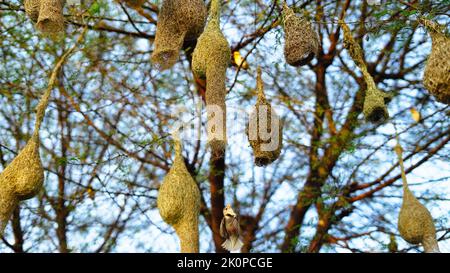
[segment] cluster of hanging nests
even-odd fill
[[[25,0],[24,4],[25,10],[27,14],[34,23],[36,23],[36,28],[44,33],[56,33],[64,31],[64,21],[63,8],[66,0]]]

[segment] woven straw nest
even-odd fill
[[[349,28],[342,19],[339,22],[344,32],[344,47],[348,50],[349,54],[361,71],[367,86],[365,93],[363,108],[363,113],[366,120],[370,122],[377,123],[385,122],[389,117],[388,110],[386,104],[391,100],[391,96],[381,91],[377,88],[375,83],[372,77],[369,73],[363,57],[363,52],[360,46],[354,39]]]
[[[200,192],[196,183],[188,171],[181,153],[181,143],[177,140],[175,144],[176,153],[174,163],[169,172],[164,179],[159,190],[157,204],[160,214],[165,222],[173,226],[180,240],[181,248],[181,252],[190,252],[195,253],[199,251],[199,243],[198,220],[200,208]]]
[[[391,100],[391,97],[387,94],[381,91],[372,85],[368,85],[366,92],[363,107],[363,113],[366,120],[373,123],[377,123],[386,121],[389,117],[389,115],[386,104]]]
[[[427,62],[424,73],[423,83],[426,89],[435,97],[437,101],[448,104],[450,104],[450,38],[445,33],[443,27],[431,21],[423,19],[421,21],[427,28],[432,39],[432,50]]]
[[[56,33],[64,31],[64,23],[63,8],[66,0],[25,0],[24,4],[25,10],[28,15],[32,21],[36,23],[36,28],[42,32],[50,34]]]
[[[25,0],[24,3],[24,5],[25,11],[29,18],[35,23],[37,22],[39,14],[40,6],[40,0]]]
[[[280,154],[282,146],[282,125],[280,119],[266,99],[264,93],[264,84],[261,77],[261,70],[258,66],[257,73],[257,92],[258,96],[254,111],[250,114],[249,121],[246,132],[251,146],[253,150],[256,166],[264,166],[270,164],[278,158]]]
[[[230,63],[231,55],[231,51],[227,41],[220,29],[220,11],[219,0],[213,0],[211,4],[210,16],[208,24],[205,30],[199,37],[196,48],[194,50],[192,60],[192,70],[196,77],[206,79],[206,100],[208,119],[208,142],[212,150],[213,156],[222,154],[226,146],[226,106],[225,102],[226,90],[226,70]]]
[[[131,7],[136,8],[142,7],[142,6],[145,2],[145,0],[121,0],[121,2],[125,2],[126,4],[127,5]]]
[[[152,61],[162,70],[172,67],[176,62],[184,42],[197,39],[203,30],[205,25],[207,12],[203,0],[164,0],[159,13],[152,57]]]
[[[36,132],[23,149],[15,158],[4,170],[0,175],[0,234],[2,234],[5,227],[19,201],[25,200],[31,198],[37,194],[43,185],[44,179],[44,171],[40,160],[39,149],[40,141]]]
[[[427,208],[420,203],[409,189],[404,170],[402,155],[402,148],[398,143],[395,150],[399,159],[402,174],[403,186],[403,200],[398,219],[398,229],[403,239],[412,244],[422,244],[425,252],[439,252],[439,247],[436,238],[436,232],[434,223],[431,215]]]
[[[296,15],[292,9],[288,7],[284,2],[283,9],[285,39],[284,54],[287,63],[293,66],[301,66],[310,62],[318,54],[319,46],[319,39],[310,22]]]

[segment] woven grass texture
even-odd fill
[[[127,5],[131,7],[136,8],[142,7],[142,6],[145,2],[145,0],[121,0],[121,2],[123,2]]]
[[[310,62],[318,54],[319,46],[319,37],[312,27],[311,23],[304,18],[297,16],[292,9],[288,7],[285,2],[283,6],[284,29],[285,37],[284,55],[287,63],[295,67],[304,65]]]
[[[398,227],[401,237],[408,242],[412,244],[422,244],[425,252],[439,252],[439,247],[436,238],[436,232],[434,223],[431,215],[427,208],[420,203],[410,190],[407,183],[402,156],[402,148],[398,142],[395,148],[395,151],[398,157],[401,170],[403,189],[403,200],[398,219]]]
[[[261,76],[261,68],[257,67],[257,101],[255,105],[255,110],[250,115],[247,127],[247,134],[249,142],[253,150],[255,166],[265,166],[276,160],[280,155],[282,147],[282,124],[276,112],[272,108],[270,104],[267,100],[264,93],[264,83]]]
[[[154,44],[154,50],[152,54],[152,61],[162,70],[170,68],[175,64],[177,60],[184,41],[193,40],[197,39],[202,32],[205,25],[207,12],[203,0],[164,0],[158,17],[156,33]]]
[[[39,15],[37,20],[36,27],[41,32],[49,34],[55,34],[64,31],[64,22],[63,9],[65,1],[63,0],[39,0],[40,2]]]
[[[182,148],[178,138],[175,142],[175,159],[173,165],[164,179],[160,187],[157,199],[157,205],[161,216],[163,220],[174,228],[180,240],[181,252],[186,253],[197,253],[199,250],[199,241],[198,220],[200,208],[200,192],[196,183],[187,169],[181,152]]]
[[[192,69],[194,74],[200,78],[206,79],[206,90],[207,122],[208,142],[212,152],[213,156],[221,155],[224,151],[226,146],[226,105],[225,101],[226,91],[226,70],[230,63],[231,57],[231,52],[229,44],[220,29],[220,7],[219,0],[212,0],[209,21],[205,30],[199,37],[196,48],[194,49],[192,61]]]
[[[432,40],[432,50],[430,56],[428,57],[424,73],[423,82],[424,87],[435,97],[437,101],[447,104],[450,104],[450,40],[449,36],[445,34],[443,27],[429,20],[421,20],[422,24],[427,28]]]
[[[25,0],[24,3],[24,5],[25,11],[29,18],[35,23],[37,22],[39,14],[40,6],[40,0]]]
[[[44,170],[41,161],[39,151],[40,142],[39,135],[40,126],[44,117],[45,111],[47,106],[50,93],[46,90],[39,103],[37,109],[35,128],[32,136],[25,146],[7,167],[3,171],[0,175],[0,235],[3,234],[4,229],[19,201],[22,201],[31,198],[37,194],[42,187],[44,180]]]
[[[389,117],[389,115],[386,104],[390,101],[391,97],[387,94],[381,91],[377,88],[375,83],[372,77],[369,73],[363,57],[363,52],[360,46],[354,39],[349,28],[346,23],[342,19],[339,22],[344,32],[344,47],[348,50],[349,54],[361,71],[367,86],[365,93],[363,108],[363,113],[367,121],[374,123],[381,123],[386,121]]]

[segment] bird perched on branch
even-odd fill
[[[238,219],[236,214],[229,203],[223,210],[223,214],[224,216],[221,222],[220,229],[220,234],[222,238],[226,239],[222,246],[225,249],[229,251],[235,251],[240,249],[244,245],[240,239],[240,228]]]
[[[239,51],[234,51],[233,54],[233,61],[236,66],[237,67],[245,70],[249,69],[249,65],[246,60],[242,57]]]

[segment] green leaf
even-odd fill
[[[93,15],[99,13],[100,9],[100,6],[98,2],[94,2],[91,7],[90,7],[88,11],[90,15]]]

